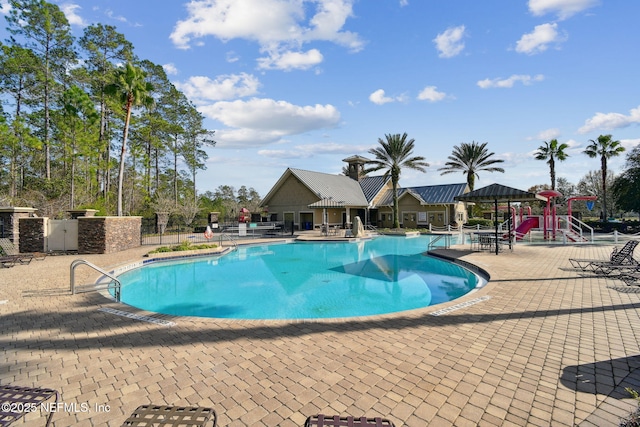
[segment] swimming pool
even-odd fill
[[[291,243],[249,246],[220,257],[201,257],[165,262],[155,262],[119,275],[122,302],[146,310],[171,315],[243,319],[308,319],[364,316],[409,310],[453,300],[467,293],[481,284],[482,279],[458,265],[423,255],[430,240],[430,236],[412,238],[384,236],[352,243],[336,242]]]

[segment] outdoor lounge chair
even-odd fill
[[[628,286],[640,286],[640,271],[636,270],[634,271],[623,271],[616,277],[621,280]]]
[[[329,416],[321,414],[308,417],[305,423],[304,427],[394,427],[394,424],[390,420],[379,417],[369,418],[363,416],[358,418],[351,416],[342,417],[338,415],[333,415]]]
[[[140,427],[145,426],[151,427],[160,426],[186,426],[203,427],[212,422],[212,427],[215,427],[217,422],[217,415],[214,409],[203,407],[189,407],[177,406],[155,405],[142,405],[137,408],[125,421],[121,426],[136,426]]]
[[[49,414],[45,425],[49,426],[54,413],[58,411],[57,404],[59,400],[59,394],[56,390],[40,388],[36,388],[2,385],[0,388],[0,426],[7,426],[19,420],[28,413],[46,408],[45,403],[52,398],[55,398],[54,403],[50,403],[48,409]]]
[[[17,258],[12,256],[0,256],[0,266],[3,267],[7,268],[12,267],[18,263],[19,262]]]
[[[592,271],[596,273],[602,273],[606,274],[612,270],[620,267],[623,268],[638,266],[638,262],[633,256],[634,251],[639,242],[635,240],[630,240],[618,252],[617,247],[613,250],[609,260],[595,259],[580,259],[570,258],[569,261],[574,268],[586,271]]]
[[[13,257],[21,264],[29,264],[33,259],[42,260],[46,257],[46,253],[39,252],[31,253],[20,253],[14,244],[7,238],[0,238],[0,252],[4,252],[4,256]]]

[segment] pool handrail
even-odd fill
[[[105,289],[107,290],[114,289],[114,296],[117,302],[120,302],[121,290],[121,282],[117,277],[95,265],[83,259],[75,259],[70,266],[70,290],[72,295],[76,295],[75,274],[75,268],[81,265],[85,265],[91,268],[112,280],[103,289],[97,286],[103,283],[96,283],[82,292],[96,291]],[[116,285],[112,285],[114,281]]]
[[[231,235],[223,232],[219,234],[219,239],[221,248],[223,245],[222,246],[223,237],[225,238],[223,239],[230,241],[233,247],[233,249],[237,249],[238,247],[238,243],[236,239]]]

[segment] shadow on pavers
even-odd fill
[[[640,354],[616,359],[612,359],[591,363],[576,365],[571,365],[564,368],[560,379],[562,384],[569,389],[578,392],[603,395],[608,399],[627,400],[633,397],[625,388],[640,392]],[[604,400],[580,426],[602,425],[602,421],[612,417],[603,407]]]

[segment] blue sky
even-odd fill
[[[217,147],[208,150],[207,169],[196,178],[199,191],[213,190],[221,185],[254,187],[263,197],[288,167],[340,174],[344,158],[354,154],[365,155],[385,134],[406,133],[416,141],[415,155],[423,155],[430,164],[427,174],[404,170],[400,184],[407,186],[465,182],[462,174],[441,175],[437,170],[460,142],[488,142],[488,148],[504,161],[505,173],[481,173],[476,188],[496,182],[523,189],[550,182],[548,166],[532,155],[543,142],[555,138],[570,145],[568,160],[556,165],[557,175],[575,184],[590,170],[599,170],[599,161],[581,154],[590,139],[609,133],[629,150],[640,142],[639,26],[640,2],[629,0],[446,0],[199,0],[185,1],[120,0],[86,0],[74,2],[54,1],[66,14],[76,35],[92,22],[113,25],[133,43],[138,56],[164,66],[172,82],[186,94],[206,117],[206,128],[216,130]],[[624,165],[624,155],[608,163],[617,174]]]

